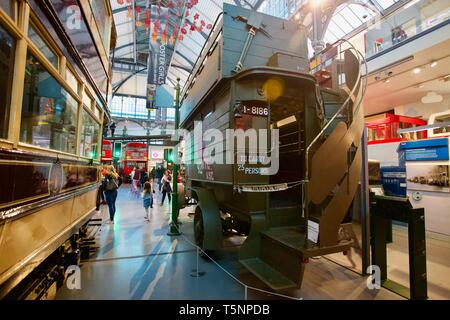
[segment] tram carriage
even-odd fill
[[[24,1],[0,1],[0,61],[2,73],[0,103],[1,110],[0,127],[0,216],[0,299],[40,299],[51,298],[65,279],[65,272],[68,266],[78,264],[82,253],[90,249],[85,243],[87,224],[95,212],[96,198],[100,177],[102,125],[110,121],[106,98],[111,89],[110,63],[108,59],[110,48],[115,46],[115,31],[109,1],[97,2],[106,14],[101,17],[91,9],[89,2],[28,0]],[[79,10],[78,21],[79,28],[70,28],[69,22],[73,23],[72,10]],[[88,22],[84,17],[93,17]]]
[[[239,251],[239,262],[274,291],[301,287],[305,262],[311,257],[348,251],[352,243],[351,239],[338,239],[338,231],[355,195],[361,173],[361,154],[359,147],[364,125],[361,105],[363,90],[360,74],[360,54],[350,45],[336,60],[340,67],[332,69],[345,74],[346,83],[338,88],[321,87],[310,73],[307,46],[307,30],[298,24],[224,3],[224,9],[206,43],[182,94],[180,114],[181,126],[191,133],[190,145],[186,142],[184,157],[186,168],[186,185],[188,196],[198,200],[194,220],[194,231],[196,243],[204,254],[222,248],[222,232],[232,229],[248,236]],[[217,129],[221,132],[231,129],[278,129],[279,136],[274,140],[268,139],[267,155],[275,157],[278,150],[279,169],[271,173],[267,164],[251,162],[251,146],[225,143],[222,148],[215,149],[216,140],[202,138],[202,143],[195,143],[196,121],[203,121],[200,130]],[[212,150],[215,159],[223,157],[223,163],[205,161],[204,154]],[[334,80],[343,78],[341,74],[333,74]],[[227,157],[234,159],[232,164],[225,162]],[[244,163],[237,162],[243,153]]]

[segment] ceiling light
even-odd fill
[[[294,18],[296,21],[300,20],[300,16],[301,18],[300,13],[297,13],[294,17]]]
[[[437,64],[437,61],[432,61],[430,65],[433,69],[435,66],[437,66],[438,62]]]
[[[420,0],[414,0],[412,1],[411,1],[404,6],[404,9],[406,9],[418,3]]]
[[[389,83],[390,81],[390,79],[386,79],[385,78],[384,83]]]
[[[437,93],[432,91],[432,92],[427,93],[427,95],[422,98],[421,101],[421,102],[425,104],[438,103],[443,101],[443,96],[438,94]]]
[[[414,74],[419,74],[421,71],[421,69],[419,68],[415,68],[413,71]]]
[[[314,7],[318,7],[319,6],[321,1],[319,0],[312,0],[312,6]]]

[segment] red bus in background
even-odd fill
[[[101,161],[103,165],[111,165],[113,162],[113,157],[112,152],[113,147],[112,146],[112,142],[108,140],[103,140],[102,143],[102,154]]]
[[[123,157],[120,165],[121,169],[121,173],[125,181],[129,181],[130,179],[129,177],[134,168],[136,167],[140,169],[144,168],[147,172],[148,156],[148,149],[146,143],[134,142],[128,142],[125,147]]]

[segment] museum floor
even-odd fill
[[[99,249],[96,255],[87,261],[83,262],[81,268],[81,290],[69,290],[64,286],[58,291],[56,299],[180,299],[245,299],[246,295],[245,285],[257,288],[266,289],[260,281],[241,266],[237,260],[237,253],[244,238],[235,236],[226,239],[226,246],[215,257],[216,262],[207,261],[197,257],[196,248],[192,245],[193,237],[192,216],[188,214],[194,208],[185,208],[180,215],[182,236],[174,237],[167,236],[169,213],[168,203],[163,206],[155,205],[154,218],[150,223],[144,222],[144,214],[140,199],[136,199],[130,194],[128,186],[122,186],[117,201],[117,216],[115,225],[103,225],[97,234]],[[365,278],[325,258],[313,259],[307,266],[301,290],[282,293],[300,299],[403,299],[389,290],[368,290]],[[278,299],[283,298],[269,293],[247,289],[247,299]],[[200,277],[190,276],[198,261],[200,270],[206,273]],[[102,206],[101,215],[105,222],[107,217],[107,206]]]

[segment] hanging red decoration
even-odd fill
[[[188,10],[186,10],[185,17],[189,17],[190,13],[190,11]]]
[[[212,24],[209,24],[205,27],[209,30],[212,29]]]
[[[203,20],[200,21],[201,25],[201,26],[205,27],[206,26],[206,22]]]
[[[180,34],[182,35],[179,35],[178,40],[182,41],[184,39],[184,35]]]
[[[124,4],[124,0],[117,0],[117,2],[119,5],[123,5]]]
[[[197,29],[197,31],[201,33],[203,30],[203,26],[200,25]]]
[[[175,8],[175,3],[171,0],[169,0],[167,6],[167,7],[171,9]]]
[[[148,32],[150,28],[151,22],[150,10],[147,8],[145,11],[145,21],[144,21],[147,32]]]
[[[197,20],[198,19],[200,15],[197,13],[194,15],[194,20]]]
[[[181,28],[181,32],[183,35],[187,34],[187,30],[185,28]]]
[[[127,16],[130,18],[132,18],[133,14],[132,12],[132,8],[130,5],[127,9]]]
[[[142,10],[140,6],[138,6],[135,8],[137,17],[136,18],[136,26],[139,27],[143,24],[142,23],[140,20],[140,15]]]

